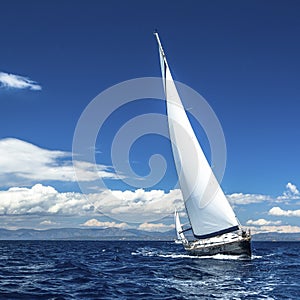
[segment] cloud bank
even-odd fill
[[[76,216],[89,217],[88,221],[81,223],[81,226],[88,227],[105,227],[130,228],[129,223],[136,222],[139,229],[150,231],[163,231],[170,230],[174,226],[151,221],[158,220],[166,215],[173,216],[175,206],[179,211],[184,209],[181,193],[178,189],[167,192],[159,190],[146,191],[142,189],[131,191],[114,191],[108,190],[96,193],[85,195],[81,193],[71,192],[59,192],[53,187],[40,184],[36,184],[30,188],[22,187],[14,187],[0,191],[0,216],[6,217],[31,216],[48,217],[55,218],[59,217]],[[300,227],[291,225],[283,225],[281,220],[267,220],[262,218],[255,220],[250,219],[246,223],[254,233],[269,232],[299,232]],[[269,215],[291,217],[300,217],[300,210],[284,210],[278,207],[274,207],[269,210]],[[122,222],[111,222],[97,220],[103,213]],[[49,226],[55,225],[55,222],[46,220],[40,225]]]
[[[252,194],[234,193],[230,195],[227,195],[227,198],[232,205],[247,205],[263,203],[267,204],[282,203],[289,205],[297,205],[296,200],[300,199],[300,193],[296,186],[289,181],[286,186],[286,189],[283,194],[277,197],[272,197],[268,195],[256,194]],[[261,218],[262,219],[255,220],[249,219],[246,223],[252,231],[254,233],[265,233],[269,232],[278,233],[300,233],[300,227],[296,225],[282,225],[283,221],[281,220],[268,220]],[[300,217],[300,210],[286,210],[282,209],[278,206],[274,206],[267,212],[269,216],[286,217]]]
[[[286,191],[284,191],[283,195],[278,197],[277,199],[280,200],[291,200],[300,199],[300,193],[296,186],[296,185],[293,184],[289,182],[286,186]]]
[[[128,191],[121,192],[117,190],[118,197],[113,197],[115,191],[106,191],[94,194],[84,195],[80,193],[70,192],[58,192],[53,186],[45,186],[41,184],[37,184],[30,188],[20,187],[14,187],[0,192],[0,215],[10,216],[24,215],[55,216],[89,216],[102,214],[102,212],[117,219],[132,221],[137,221],[137,217],[141,223],[151,220],[156,220],[165,215],[172,214],[175,206],[180,199],[181,195],[180,190],[173,190],[169,192],[159,191],[154,190],[149,192],[142,190],[138,190],[134,192]],[[98,221],[94,218],[81,225],[88,226],[104,227],[115,224],[105,223]]]
[[[283,194],[277,197],[272,197],[268,195],[258,194],[253,194],[235,193],[227,195],[226,196],[229,202],[233,205],[245,205],[257,203],[268,202],[270,203],[275,202],[281,202],[284,200],[288,202],[288,201],[300,199],[300,193],[295,185],[289,182],[286,186],[286,190],[283,193]]]
[[[0,87],[12,88],[17,89],[28,89],[36,91],[42,89],[42,87],[34,81],[26,77],[18,75],[6,73],[4,72],[0,72]]]
[[[268,215],[278,216],[295,217],[300,217],[300,210],[284,210],[279,207],[274,207],[270,209],[268,213],[270,214]]]
[[[117,228],[124,229],[135,228],[124,222],[120,223],[119,223],[107,221],[100,221],[94,218],[89,220],[82,224],[81,225],[86,227],[90,227],[111,228]],[[171,229],[175,229],[173,224],[169,225],[167,225],[163,223],[152,223],[144,222],[138,226],[138,229],[141,230],[152,232],[163,232]]]
[[[157,220],[167,215],[170,215],[174,213],[174,208],[177,207],[179,211],[184,208],[181,192],[179,189],[172,190],[168,192],[161,190],[156,190],[146,191],[142,189],[139,189],[134,191],[105,191],[101,193],[101,197],[99,194],[89,194],[90,201],[103,213],[119,220],[123,220],[127,222],[137,222],[135,223]]]
[[[70,192],[66,193],[60,193],[54,188],[50,186],[44,186],[40,184],[36,184],[31,188],[12,187],[5,191],[0,191],[0,215],[53,215],[57,214],[66,215],[83,215],[92,212],[93,208],[91,204],[87,202],[83,195],[79,193]]]
[[[117,228],[126,229],[131,227],[126,223],[124,222],[120,223],[105,221],[99,221],[96,219],[91,219],[82,224],[80,225],[87,227],[96,227],[105,228],[109,228],[114,227],[112,228]]]
[[[70,153],[64,151],[44,149],[28,142],[13,138],[0,139],[0,184],[3,188],[7,186],[7,190],[0,191],[0,216],[34,216],[46,218],[54,217],[54,221],[45,220],[40,225],[47,226],[54,225],[57,217],[72,216],[81,216],[89,218],[86,222],[77,224],[87,227],[112,227],[127,228],[128,223],[138,223],[141,229],[151,231],[164,231],[169,229],[173,226],[154,222],[168,215],[172,217],[175,207],[180,211],[184,210],[181,191],[176,189],[170,191],[158,190],[147,191],[143,189],[119,191],[105,190],[98,191],[94,189],[88,194],[73,192],[60,192],[52,185],[58,182],[77,182],[74,171]],[[288,182],[285,191],[279,197],[272,197],[268,195],[235,193],[226,196],[232,205],[250,205],[258,203],[266,203],[268,207],[265,212],[270,216],[285,217],[300,217],[300,210],[295,208],[285,210],[280,207],[280,203],[287,205],[298,205],[295,200],[300,199],[300,192],[293,183]],[[109,167],[102,165],[95,166],[88,162],[78,160],[73,162],[81,174],[80,179],[91,183],[99,177],[113,179],[120,179]],[[275,232],[298,232],[298,226],[286,225],[280,220],[267,220],[262,218],[257,220],[248,219],[247,224],[256,232],[270,231]],[[96,219],[102,214],[107,215],[121,222],[103,222]],[[96,166],[99,173],[93,172]],[[273,207],[269,205],[277,203]]]
[[[269,225],[273,224],[271,225],[278,225],[282,223],[281,221],[268,221],[264,219],[260,219],[256,220],[249,220],[245,223],[248,225],[255,225],[260,226]]]
[[[168,225],[161,223],[150,223],[146,222],[144,223],[139,225],[138,229],[146,231],[155,232],[160,231],[158,232],[163,232],[172,229],[174,229],[174,225]]]
[[[274,225],[272,226],[267,225],[263,226],[255,227],[250,227],[252,233],[256,234],[261,233],[300,233],[300,228],[299,226],[287,225],[280,225],[278,226]]]
[[[256,203],[259,203],[267,201],[271,201],[273,200],[272,197],[268,196],[269,195],[253,194],[234,193],[232,194],[226,195],[227,198],[229,202],[233,205],[244,205]]]
[[[4,186],[23,185],[43,181],[54,181],[75,182],[77,181],[72,162],[70,153],[62,151],[44,149],[25,141],[13,138],[0,139],[0,185]],[[95,165],[88,162],[80,161],[75,161],[76,167],[78,171],[81,174],[80,179],[84,181],[91,181],[95,180],[100,176],[103,178],[120,179],[114,173],[109,170],[109,167],[97,164],[98,173],[93,172]]]

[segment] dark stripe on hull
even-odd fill
[[[218,236],[223,234],[228,233],[239,230],[239,227],[238,226],[235,226],[222,230],[212,233],[204,235],[196,235],[194,234],[195,237],[199,239],[204,239],[213,237]]]
[[[195,247],[194,249],[190,249],[186,246],[186,250],[190,256],[204,256],[220,254],[231,255],[235,255],[247,257],[251,258],[251,243],[250,239],[243,239],[245,240],[232,242],[216,245],[211,245],[203,247],[204,246]]]

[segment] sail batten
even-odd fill
[[[188,118],[180,98],[169,68],[166,57],[159,38],[158,33],[155,33],[159,47],[160,58],[163,82],[166,98],[167,113],[170,139],[172,143],[172,148],[173,156],[188,217],[195,237],[200,238],[210,237],[236,230],[238,229],[239,223],[210,166],[203,152]]]

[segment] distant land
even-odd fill
[[[18,229],[16,230],[0,229],[0,240],[101,240],[99,241],[108,240],[120,240],[133,241],[138,240],[172,241],[175,237],[175,232],[172,230],[165,232],[152,232],[133,229],[128,229],[124,230],[117,228],[90,228],[86,229],[74,228],[60,228],[56,229],[39,230],[31,229]],[[253,235],[253,241],[300,241],[300,233],[261,233]]]
[[[169,241],[174,240],[175,234],[174,229],[166,232],[152,232],[133,229],[128,229],[124,230],[117,228],[90,228],[86,229],[74,228],[58,228],[56,229],[39,230],[31,229],[18,229],[16,230],[0,229],[0,240],[128,240],[158,240]]]

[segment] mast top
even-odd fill
[[[160,51],[166,63],[166,56],[163,49],[159,36],[157,29],[155,29],[153,33],[155,35],[157,42],[159,46]]]

